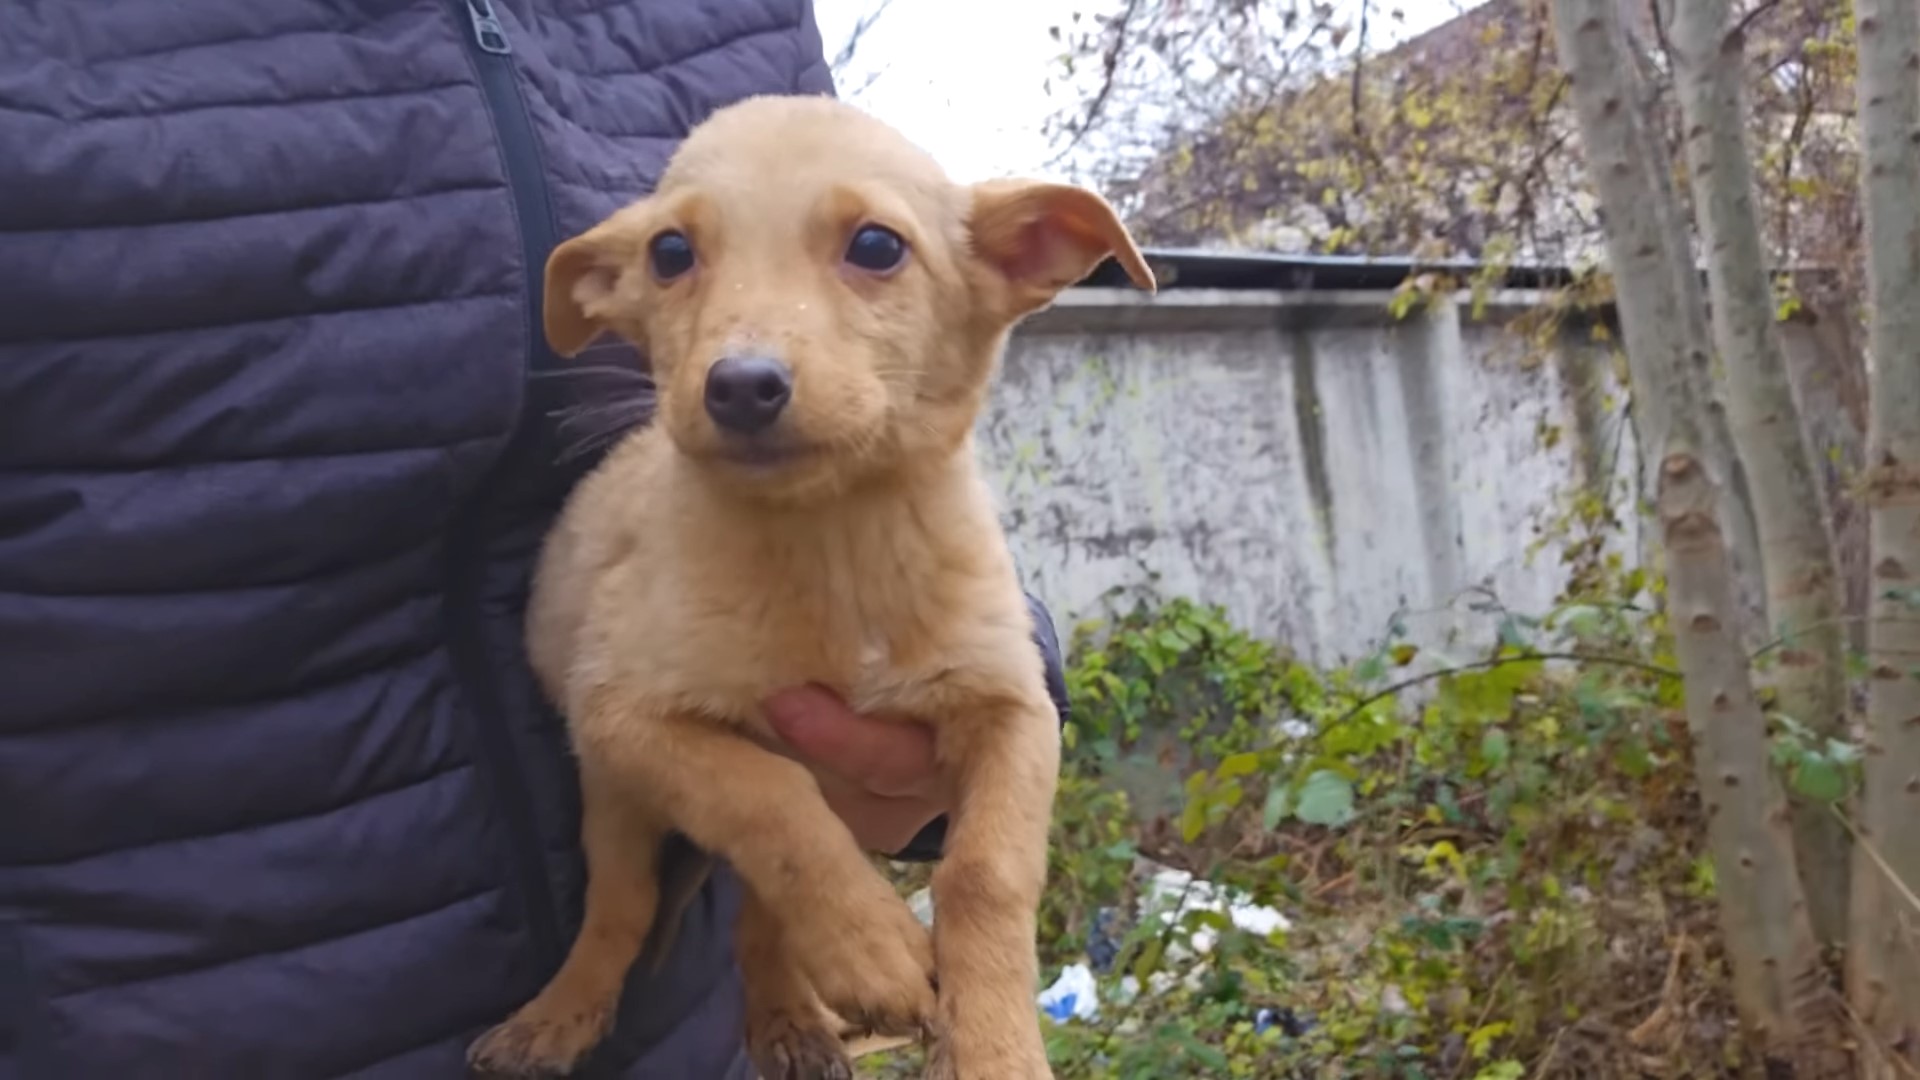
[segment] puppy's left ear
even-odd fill
[[[993,180],[974,185],[968,225],[974,251],[1008,282],[1014,315],[1022,315],[1045,306],[1062,290],[1083,280],[1109,255],[1115,257],[1135,285],[1152,293],[1158,286],[1135,243],[1109,203],[1093,191],[1071,185],[1025,180]]]

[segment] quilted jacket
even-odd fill
[[[580,918],[577,794],[562,725],[541,700],[518,645],[531,555],[560,501],[592,457],[570,458],[554,411],[592,395],[580,379],[535,377],[559,365],[537,335],[540,268],[550,247],[650,188],[677,139],[715,107],[755,92],[833,92],[808,0],[0,0],[0,1080],[458,1078],[466,1042],[532,995],[557,966]],[[667,962],[637,969],[596,1075],[677,1080],[746,1076],[727,926],[737,885],[722,873],[696,902]],[[1058,646],[1035,608],[1057,695]]]

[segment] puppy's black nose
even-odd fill
[[[772,425],[792,397],[792,376],[788,368],[777,360],[765,357],[727,357],[710,367],[705,386],[705,409],[716,424],[724,429],[742,434],[754,434]]]

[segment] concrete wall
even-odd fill
[[[1101,616],[1109,589],[1153,582],[1160,593],[1222,603],[1241,624],[1319,662],[1350,659],[1369,650],[1399,613],[1418,640],[1443,652],[1450,635],[1468,630],[1461,648],[1484,648],[1495,616],[1473,608],[1495,602],[1529,614],[1545,611],[1565,579],[1555,550],[1529,554],[1544,520],[1581,484],[1618,480],[1615,497],[1631,497],[1637,453],[1607,355],[1584,328],[1563,332],[1552,349],[1531,351],[1507,328],[1534,297],[1504,294],[1477,320],[1447,301],[1395,320],[1382,293],[1166,291],[1154,299],[1126,290],[1078,289],[1018,331],[979,435],[1027,581],[1053,607],[1064,634],[1079,619]]]

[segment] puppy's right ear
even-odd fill
[[[570,358],[580,353],[585,347],[609,329],[607,319],[621,271],[621,259],[608,228],[604,224],[559,244],[548,258],[545,268],[543,325],[548,344],[557,355]]]

